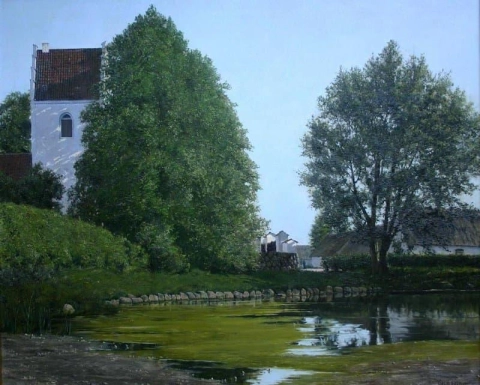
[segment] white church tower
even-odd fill
[[[34,44],[33,51],[30,91],[31,107],[31,138],[32,164],[42,163],[44,167],[48,168],[61,175],[63,184],[67,190],[75,183],[74,165],[83,150],[81,143],[81,139],[84,126],[81,122],[80,115],[83,109],[91,102],[98,99],[97,86],[101,79],[102,48],[70,49],[50,49],[48,43],[43,43],[40,51]],[[62,202],[64,209],[68,206],[67,197],[65,193]]]

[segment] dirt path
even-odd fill
[[[1,340],[2,344],[0,366],[1,376],[0,385],[120,385],[124,384],[135,385],[194,385],[219,383],[194,378],[187,372],[174,370],[155,360],[140,358],[132,358],[113,353],[97,352],[100,342],[80,340],[74,337],[47,336],[43,337],[3,334]],[[480,360],[458,360],[446,362],[427,361],[405,361],[374,364],[365,363],[352,368],[351,373],[358,373],[354,376],[344,375],[339,383],[347,385],[375,385],[390,384],[401,385],[405,384],[422,385],[471,385],[480,384]]]
[[[0,365],[1,377],[0,384],[7,385],[81,385],[110,385],[114,384],[145,385],[191,385],[215,383],[194,378],[187,372],[178,371],[166,367],[158,361],[139,358],[131,358],[112,353],[96,352],[99,344],[95,342],[82,340],[72,337],[49,336],[43,337],[5,334],[1,336],[2,350]]]
[[[469,360],[464,359],[445,362],[436,362],[431,360],[392,362],[372,365],[368,364],[360,365],[353,369],[363,374],[348,384],[367,385],[381,385],[385,384],[396,385],[402,385],[406,384],[417,385],[475,385],[480,384],[480,360]]]

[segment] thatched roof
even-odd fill
[[[312,247],[309,245],[298,245],[298,243],[295,247],[295,250],[299,259],[303,260],[309,258],[311,255],[312,251]]]
[[[456,247],[469,246],[480,247],[480,212],[469,210],[458,210],[443,213],[441,216],[436,213],[427,213],[418,217],[418,221],[417,228],[404,234],[403,240],[411,247],[416,246],[431,247],[429,246]],[[368,242],[360,237],[354,232],[347,232],[338,234],[328,234],[316,247],[312,254],[322,257],[333,256],[343,256],[369,254]]]
[[[346,232],[348,233],[332,234],[327,234],[315,248],[314,254],[321,257],[334,256],[342,255],[343,256],[350,255],[369,254],[369,249],[368,244],[364,241],[359,240],[356,236],[354,232]]]
[[[445,246],[480,246],[480,213],[465,212],[465,215],[458,215],[444,223],[437,221],[430,221],[429,226],[422,231],[418,230],[409,233],[406,238],[409,245],[427,245],[434,246],[438,245]]]

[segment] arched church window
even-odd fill
[[[72,137],[73,135],[73,124],[72,120],[71,115],[67,113],[68,114],[63,114],[61,117],[61,137]]]

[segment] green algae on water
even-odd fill
[[[454,310],[438,319],[428,321],[428,328],[434,330],[447,330],[450,334],[449,338],[428,341],[416,340],[396,341],[391,336],[389,342],[384,332],[395,327],[385,320],[396,314],[417,314],[415,306],[399,305],[397,297],[391,310],[382,304],[351,303],[323,306],[317,304],[254,301],[234,302],[220,302],[213,305],[183,305],[163,304],[133,307],[121,307],[117,315],[108,316],[76,318],[74,322],[74,333],[100,340],[126,344],[152,344],[152,349],[127,350],[128,354],[172,360],[170,362],[188,362],[192,368],[197,363],[209,363],[209,373],[230,373],[238,379],[241,373],[250,378],[258,378],[267,374],[266,370],[281,369],[299,371],[296,376],[289,378],[289,383],[299,384],[320,383],[338,383],[338,378],[348,378],[357,375],[359,371],[366,373],[375,372],[368,368],[392,362],[420,362],[425,360],[442,361],[479,358],[478,339],[465,340],[462,333],[457,339],[455,333],[458,328],[465,325],[472,328],[472,333],[478,333],[478,316],[470,311],[463,312]],[[335,339],[331,354],[317,355],[302,354],[300,340],[312,341],[312,347],[323,347],[321,339],[329,332],[328,338],[335,337],[336,329],[331,325],[343,325],[358,340],[368,331],[369,337],[355,344],[341,344],[341,338]],[[419,326],[425,318],[414,318],[410,321]],[[381,332],[372,339],[372,327]],[[290,354],[293,349],[300,349],[300,354]],[[376,318],[372,316],[372,308],[376,311]],[[248,370],[257,370],[256,375]],[[407,338],[420,338],[415,335]],[[392,323],[399,321],[391,318]],[[439,332],[431,335],[443,335]]]

